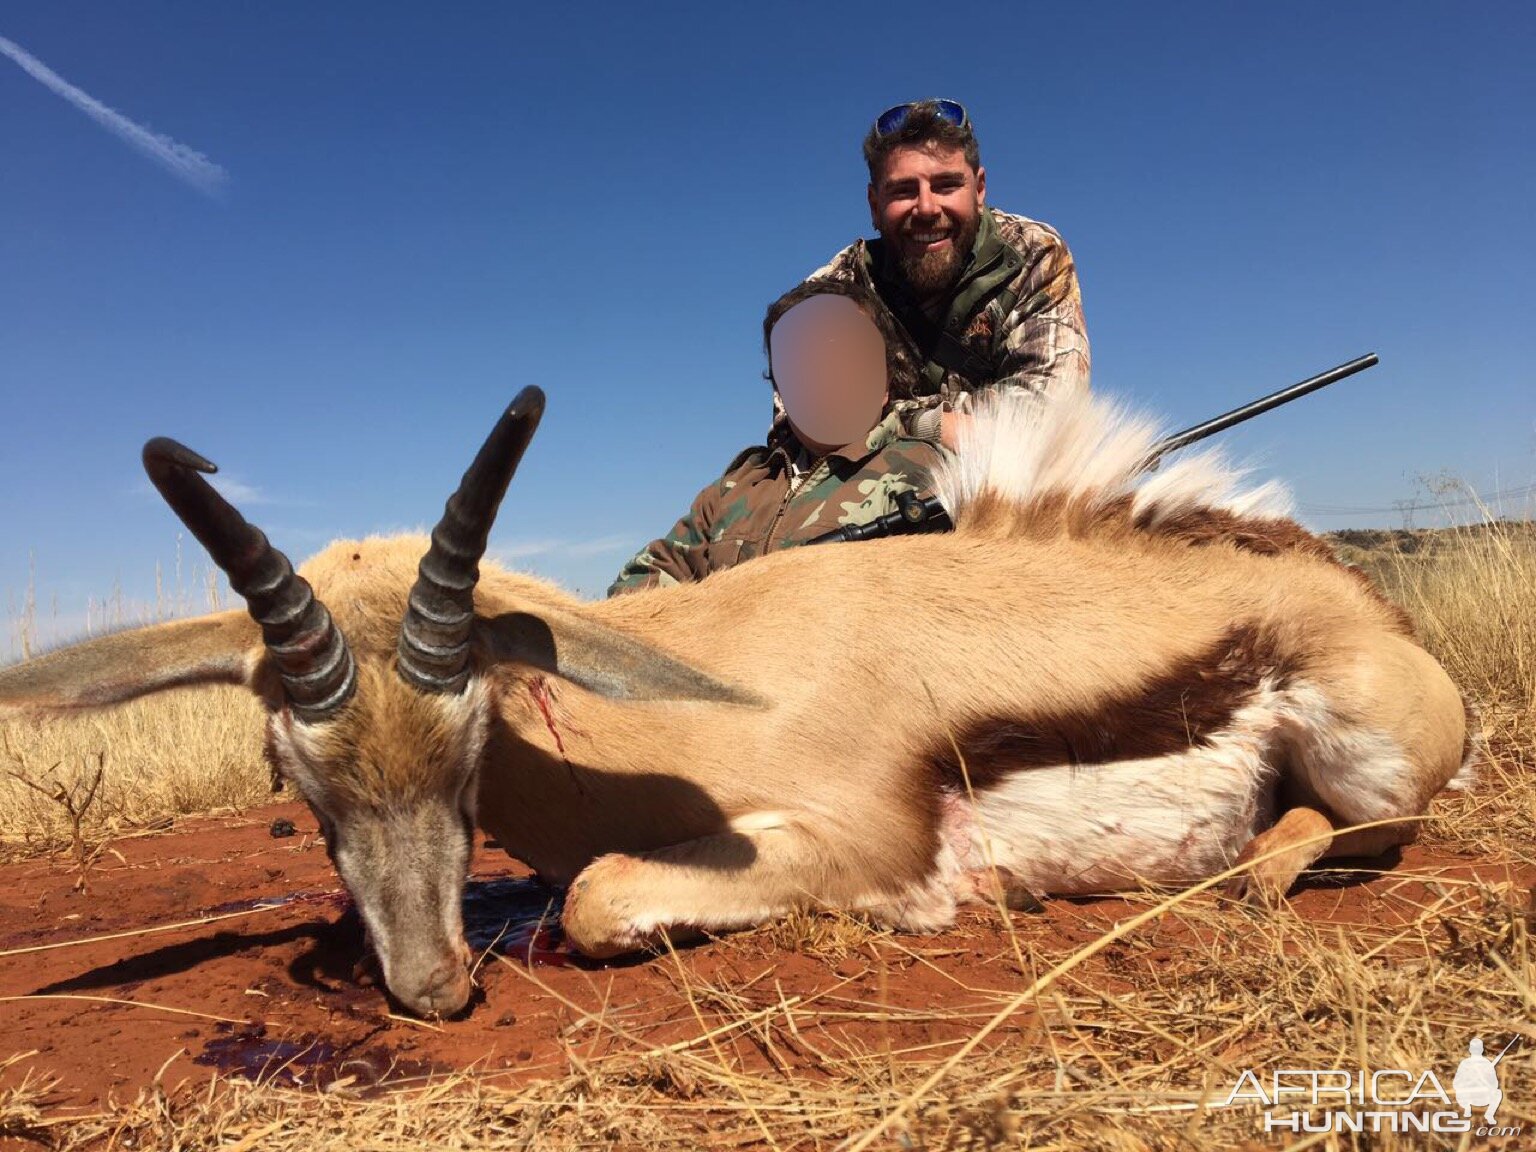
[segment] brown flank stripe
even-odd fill
[[[1284,677],[1280,656],[1270,639],[1250,624],[1231,628],[1216,645],[1149,683],[1135,696],[1104,701],[1090,711],[1052,716],[1032,725],[999,716],[978,720],[956,734],[954,744],[947,738],[936,743],[927,757],[943,783],[961,789],[965,783],[954,749],[958,745],[972,789],[985,790],[1017,771],[1060,765],[1092,765],[1172,755],[1208,743],[1212,736],[1229,727],[1235,712],[1251,700],[1265,676]]]

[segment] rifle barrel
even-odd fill
[[[1308,379],[1261,398],[1164,439],[1155,446],[1149,458],[1149,463],[1157,461],[1163,456],[1347,377],[1377,364],[1380,358],[1374,353],[1368,353]]]

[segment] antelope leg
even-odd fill
[[[1231,896],[1264,906],[1273,906],[1289,891],[1302,871],[1324,858],[1377,856],[1392,848],[1410,843],[1417,837],[1418,825],[1413,823],[1337,832],[1342,823],[1328,815],[1325,809],[1299,806],[1287,810],[1273,826],[1253,838],[1239,855],[1238,863],[1246,863],[1277,849],[1285,849],[1278,855],[1255,865],[1246,872],[1227,882],[1226,891]],[[1330,832],[1336,833],[1327,839],[1312,839]]]
[[[1329,852],[1334,824],[1325,813],[1315,808],[1297,806],[1285,811],[1274,825],[1254,837],[1241,851],[1237,863],[1243,864],[1280,849],[1279,854],[1260,861],[1226,883],[1227,895],[1258,905],[1272,907],[1278,904],[1294,884],[1300,873]]]
[[[822,905],[848,906],[850,894],[856,891],[851,852],[843,861],[824,838],[809,833],[792,818],[777,817],[738,822],[736,829],[645,853],[604,855],[591,863],[576,878],[569,891],[561,923],[569,940],[581,953],[600,958],[637,950],[669,938],[675,940],[703,932],[750,928],[797,908]]]

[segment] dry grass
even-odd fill
[[[1530,721],[1536,716],[1536,535],[1529,522],[1496,522],[1436,532],[1431,545],[1409,552],[1393,549],[1363,558],[1365,564],[1389,595],[1409,609],[1426,644],[1461,686],[1492,714],[1485,717],[1508,746],[1531,743]]]
[[[123,834],[165,827],[178,816],[249,807],[271,798],[271,779],[261,754],[261,712],[245,691],[222,686],[163,694],[100,712],[0,721],[0,858],[69,849],[83,874],[90,858]],[[154,601],[136,603],[118,591],[87,604],[85,637],[224,607],[213,569],[184,570],[179,554],[170,580],[156,568]],[[30,580],[19,605],[10,612],[9,660],[35,655],[41,639],[57,639],[57,624],[40,616],[37,591]]]
[[[1147,897],[1148,920],[1090,955],[1061,946],[1043,924],[1025,919],[1015,925],[1031,967],[1018,974],[1006,953],[976,962],[975,980],[956,978],[942,1008],[900,1008],[834,979],[815,995],[790,997],[769,978],[744,988],[712,984],[675,959],[677,993],[698,1021],[692,1039],[664,1044],[647,1039],[656,1006],[606,1007],[600,994],[564,998],[573,1020],[562,1072],[513,1086],[477,1069],[371,1097],[342,1082],[322,1092],[224,1081],[203,1092],[156,1087],[125,1107],[53,1124],[47,1135],[54,1147],[575,1149],[614,1147],[677,1150],[710,1147],[983,1149],[1017,1147],[1071,1149],[1239,1148],[1261,1136],[1253,1107],[1221,1107],[1242,1070],[1284,1067],[1436,1068],[1448,1086],[1457,1046],[1472,1033],[1536,1041],[1529,893],[1493,887],[1444,885],[1400,926],[1336,928],[1289,914],[1250,918],[1234,933],[1231,910],[1200,899],[1166,910]],[[874,933],[860,950],[878,989],[925,962],[920,941]],[[1532,1047],[1518,1043],[1501,1066],[1508,1091],[1500,1123],[1532,1125]],[[36,1131],[48,1121],[44,1084],[0,1098],[0,1132]],[[1455,1147],[1454,1138],[1414,1135],[1288,1143],[1291,1147],[1410,1149]],[[754,952],[765,943],[748,935],[720,946]],[[553,993],[536,972],[510,962],[518,977]],[[1011,975],[1016,989],[988,990]]]
[[[66,805],[49,795],[83,796],[100,768],[100,788],[78,826],[89,852],[135,830],[161,828],[179,816],[254,805],[271,799],[271,777],[261,753],[262,722],[259,704],[248,693],[231,687],[213,687],[146,698],[118,708],[74,716],[0,721],[0,855],[73,849],[75,824]]]
[[[939,1007],[913,1007],[884,993],[920,967],[938,972],[921,939],[893,936],[847,918],[806,916],[717,943],[770,973],[732,986],[705,980],[687,956],[662,956],[677,989],[670,1039],[652,1039],[657,1005],[611,1006],[598,993],[565,1002],[572,1015],[563,1067],[542,1078],[510,1083],[481,1068],[372,1096],[343,1081],[322,1092],[225,1080],[199,1090],[157,1086],[130,1103],[89,1117],[49,1115],[46,1084],[31,1078],[0,1094],[0,1133],[47,1147],[287,1149],[884,1148],[1187,1149],[1536,1147],[1536,913],[1529,888],[1393,872],[1369,924],[1334,924],[1287,910],[1260,917],[1198,895],[1140,896],[1141,915],[1096,925],[1086,943],[1066,944],[1048,916],[1012,915],[1004,935],[974,927],[994,952],[954,975]],[[1419,622],[1429,645],[1481,706],[1493,760],[1475,791],[1439,804],[1425,839],[1438,852],[1530,865],[1536,838],[1536,547],[1528,534],[1484,530],[1440,540],[1430,554],[1360,556]],[[1254,1107],[1220,1108],[1243,1068],[1434,1068],[1447,1086],[1467,1037],[1478,1033],[1496,1045],[1520,1037],[1500,1067],[1506,1094],[1499,1121],[1526,1129],[1513,1141],[1428,1134],[1264,1135]],[[103,716],[28,735],[23,753],[33,765],[90,763],[97,750],[109,749],[109,777],[130,765],[111,801],[144,819],[209,803],[252,803],[266,784],[252,747],[254,720],[231,701],[213,720],[206,704],[166,696],[124,722]],[[775,949],[797,947],[824,957],[830,976],[812,993],[790,994],[771,977]],[[45,843],[54,813],[11,809],[34,793],[4,794],[6,834]],[[215,756],[225,767],[176,786],[158,780]],[[510,963],[507,970],[559,998],[534,969]],[[676,1040],[677,1007],[695,1024],[688,1040]],[[238,783],[220,793],[219,774]]]
[[[1499,853],[1512,843],[1536,844],[1536,789],[1531,782],[1536,766],[1536,532],[1531,521],[1491,521],[1419,535],[1420,543],[1411,552],[1395,547],[1353,556],[1413,618],[1425,643],[1475,703],[1488,751],[1476,805],[1460,814],[1455,826],[1443,833],[1483,853]]]

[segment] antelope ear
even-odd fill
[[[216,683],[249,684],[256,668],[262,640],[257,626],[242,609],[116,633],[61,649],[0,671],[0,715],[11,711],[80,709],[111,705],[173,687]]]
[[[633,636],[572,614],[545,611],[538,614],[515,612],[477,621],[477,632],[482,651],[493,661],[527,664],[572,682],[610,699],[645,701],[675,700],[737,704],[762,708],[766,704],[758,695],[722,682]]]

